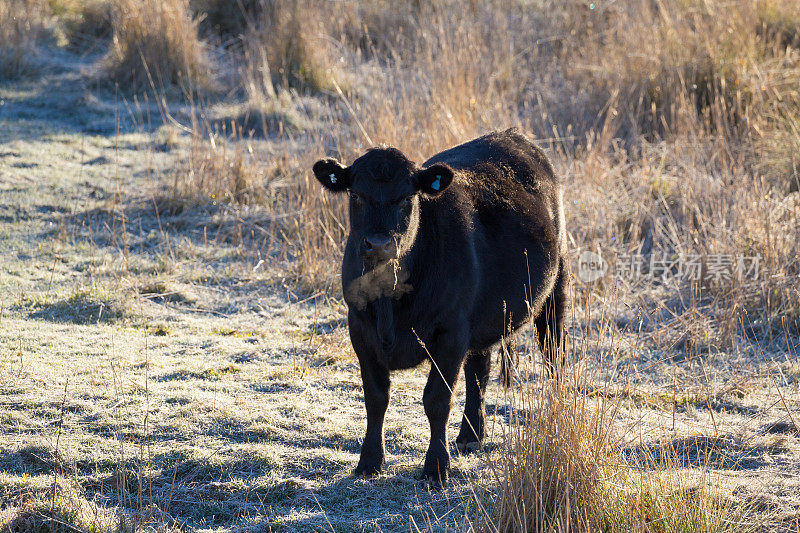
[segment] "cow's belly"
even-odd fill
[[[476,305],[471,315],[471,337],[470,348],[474,350],[485,349],[499,342],[504,334],[517,329],[525,323],[531,313],[538,315],[546,298],[551,294],[557,277],[559,260],[557,248],[540,239],[530,238],[515,240],[512,246],[507,246],[499,253],[486,256],[481,267],[481,279],[480,290]]]

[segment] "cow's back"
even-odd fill
[[[466,200],[471,210],[472,223],[469,229],[477,255],[480,281],[471,318],[472,334],[471,349],[482,349],[497,342],[505,330],[518,327],[532,309],[537,315],[545,298],[551,293],[565,248],[561,185],[544,153],[521,133],[513,129],[492,133],[437,154],[423,164],[446,163],[456,171],[452,194]]]
[[[423,163],[423,167],[438,163],[446,163],[452,168],[480,178],[490,177],[492,173],[487,171],[493,167],[502,168],[512,173],[503,176],[512,177],[527,187],[537,187],[544,181],[557,183],[557,178],[549,161],[541,149],[534,144],[515,127],[501,132],[493,132],[437,154]]]

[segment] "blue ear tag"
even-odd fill
[[[431,188],[437,191],[440,189],[441,183],[440,184],[441,176],[437,174],[435,179],[431,184]]]

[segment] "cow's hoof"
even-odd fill
[[[419,480],[427,483],[429,487],[433,490],[440,490],[444,488],[447,484],[447,474],[436,471],[423,471],[419,478]]]
[[[379,475],[382,469],[382,465],[365,465],[359,464],[356,468],[354,472],[355,475],[360,476],[370,477]]]
[[[456,442],[456,446],[459,453],[463,455],[467,455],[480,449],[482,443],[473,441],[474,442]]]

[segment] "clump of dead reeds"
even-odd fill
[[[136,91],[154,89],[161,90],[175,86],[188,90],[207,87],[211,81],[209,62],[204,45],[198,37],[198,23],[191,13],[188,0],[170,0],[165,2],[154,0],[135,1],[131,0],[114,0],[111,5],[113,38],[107,62],[108,75],[125,88]]]
[[[598,402],[557,386],[523,394],[500,451],[490,462],[493,491],[491,502],[477,521],[479,531],[525,532],[536,531],[637,531],[660,532],[683,531],[755,531],[753,525],[743,519],[744,509],[736,507],[734,501],[720,493],[707,482],[708,472],[694,478],[681,474],[676,464],[652,464],[652,458],[640,458],[638,463],[631,463],[621,454],[619,445],[613,438],[613,420]]]
[[[250,72],[261,72],[265,75],[270,75],[283,87],[317,91],[331,87],[329,78],[335,59],[331,44],[325,41],[328,33],[324,15],[328,7],[324,2],[298,2],[291,0],[272,0],[264,3],[246,23],[242,45],[248,57],[256,62],[248,67]]]
[[[668,446],[656,453],[647,447],[625,444],[615,429],[620,403],[613,395],[586,393],[591,389],[590,376],[585,370],[570,366],[560,380],[523,380],[519,387],[509,389],[509,425],[500,425],[502,433],[500,447],[487,453],[489,483],[475,491],[476,516],[473,525],[476,531],[498,532],[591,531],[626,532],[720,531],[735,532],[756,531],[750,508],[737,502],[712,482],[709,469],[704,465],[692,474],[682,469],[679,453]]]
[[[105,46],[112,33],[111,24],[112,11],[111,6],[111,0],[58,0],[50,3],[54,7],[63,27],[64,37],[70,49],[85,53],[100,49]]]

